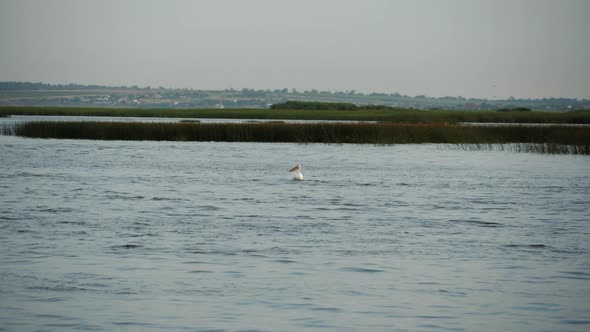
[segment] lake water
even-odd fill
[[[590,157],[584,156],[528,154],[499,151],[464,151],[438,145],[399,145],[395,146],[186,142],[149,142],[42,140],[0,136],[0,331],[112,330],[259,331],[589,331],[590,323]],[[293,182],[288,171],[295,163],[302,163],[306,181]]]
[[[155,117],[121,117],[99,116],[53,116],[31,115],[14,115],[0,119],[0,125],[7,124],[31,121],[87,121],[110,122],[155,122],[174,123],[184,121],[197,121],[201,123],[249,123],[272,122],[301,123],[353,123],[357,122],[370,123],[375,123],[378,121],[361,121],[339,120],[306,120],[284,119],[245,119],[223,118],[177,118]]]

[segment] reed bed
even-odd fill
[[[32,121],[5,125],[1,130],[2,134],[36,138],[116,140],[196,141],[255,142],[333,143],[388,144],[429,143],[459,144],[465,148],[482,150],[491,145],[514,143],[521,144],[516,150],[533,152],[590,154],[590,128],[581,127],[549,126],[545,127],[535,126],[480,127],[445,124],[356,123],[312,123],[308,124],[275,122],[269,123],[166,123],[69,121],[65,122],[43,121]]]
[[[567,154],[586,155],[590,155],[590,145],[567,145],[551,143],[511,143],[507,144],[460,144],[456,145],[461,149],[466,150],[473,150],[502,151],[549,154]]]
[[[136,117],[209,118],[264,119],[334,120],[369,121],[383,121],[405,123],[430,123],[487,122],[510,123],[557,123],[590,124],[590,112],[586,111],[558,112],[547,112],[533,111],[529,112],[509,111],[504,112],[490,111],[433,110],[429,111],[411,109],[395,108],[380,109],[362,108],[351,110],[344,109],[310,110],[266,109],[142,109],[120,108],[94,108],[90,107],[82,108],[54,107],[0,107],[0,114],[9,115],[54,115],[87,116]]]

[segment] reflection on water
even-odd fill
[[[421,330],[481,331],[587,331],[590,326],[590,246],[588,157],[521,154],[497,151],[457,151],[432,145],[376,146],[354,145],[146,142],[107,142],[64,140],[39,140],[0,136],[0,327],[9,330],[261,330],[319,330],[388,331]],[[298,162],[305,167],[305,182],[292,182],[288,169]]]

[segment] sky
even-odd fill
[[[203,89],[283,89],[399,93],[408,95],[451,96],[497,99],[513,96],[521,98],[565,97],[590,99],[590,0],[188,0],[0,0],[0,81],[28,81],[60,84],[69,83]]]

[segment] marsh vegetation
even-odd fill
[[[486,149],[493,144],[521,144],[520,151],[534,151],[548,153],[565,153],[590,154],[590,128],[584,127],[549,126],[466,126],[447,124],[354,123],[283,123],[279,122],[263,123],[150,123],[128,122],[99,122],[77,121],[68,122],[32,121],[5,125],[2,129],[2,134],[39,138],[115,140],[199,141],[252,142],[336,143],[385,144],[432,143],[458,144],[470,149]]]
[[[500,112],[494,111],[421,110],[374,106],[370,107],[360,107],[347,109],[335,108],[316,109],[309,105],[310,109],[303,108],[299,109],[143,109],[121,108],[90,108],[46,107],[0,107],[0,115],[49,115],[74,116],[145,117],[190,118],[216,118],[298,120],[339,120],[362,121],[384,121],[404,123],[437,123],[484,122],[513,123],[557,123],[590,124],[590,112],[584,111],[560,112],[551,112],[508,110]]]

